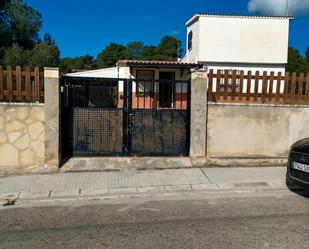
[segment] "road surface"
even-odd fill
[[[76,248],[130,248],[134,249],[145,248],[173,248],[177,249],[200,248],[229,249],[252,248],[305,249],[309,248],[309,201],[308,197],[285,191],[279,192],[251,193],[216,193],[183,195],[158,198],[122,199],[94,201],[83,201],[25,204],[18,204],[18,206],[0,209],[0,248],[8,249],[13,248]]]

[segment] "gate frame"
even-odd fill
[[[63,107],[65,82],[67,79],[87,81],[92,80],[92,81],[101,80],[106,80],[117,81],[118,83],[122,81],[124,89],[123,88],[124,99],[122,108],[123,112],[123,120],[122,124],[123,134],[123,140],[122,142],[123,146],[122,157],[132,157],[136,156],[132,154],[132,124],[131,120],[132,116],[132,102],[133,82],[137,81],[136,79],[118,78],[107,78],[85,77],[80,77],[64,76],[61,78],[60,97],[60,147],[59,153],[60,155],[60,162],[62,166],[68,159],[73,158],[72,153],[68,158],[64,158],[62,133],[64,133],[63,120],[63,113],[64,105]],[[181,156],[189,156],[190,152],[190,142],[191,130],[190,132],[191,124],[191,80],[175,80],[175,83],[188,83],[187,92],[187,115],[186,130],[186,155],[178,155]],[[167,155],[162,155],[162,157],[170,157]],[[160,82],[159,80],[155,80],[155,82]],[[119,91],[119,84],[118,86],[118,93]],[[70,83],[74,85],[74,82]]]

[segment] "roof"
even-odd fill
[[[117,64],[118,66],[122,66],[133,67],[133,66],[138,67],[147,67],[166,68],[183,68],[188,69],[200,67],[204,66],[202,64],[192,63],[187,63],[175,61],[153,61],[133,60],[119,60]]]
[[[266,16],[250,15],[246,15],[228,14],[212,14],[200,13],[195,15],[185,24],[188,26],[192,25],[194,23],[201,17],[213,17],[232,18],[241,18],[260,19],[270,19],[281,20],[288,19],[290,20],[294,18],[291,16]]]
[[[90,78],[118,78],[118,68],[116,67],[110,67],[112,68],[107,68],[95,70],[91,70],[80,72],[65,74],[65,76],[73,77]]]

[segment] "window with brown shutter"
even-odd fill
[[[150,70],[137,70],[136,73],[136,80],[137,78],[136,92],[137,96],[153,96],[154,92],[154,80],[155,78],[154,71]]]
[[[188,50],[192,50],[192,43],[193,37],[193,33],[191,30],[188,35]]]

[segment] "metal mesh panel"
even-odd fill
[[[136,109],[132,111],[132,146],[131,150],[132,154],[140,156],[157,156],[188,155],[188,150],[187,132],[188,112],[185,110],[158,110]]]
[[[111,155],[121,154],[123,149],[122,146],[123,142],[122,133],[122,121],[123,111],[120,109],[96,108],[74,108],[73,113],[73,156],[88,156]]]
[[[83,79],[66,77],[63,82],[62,107],[62,159],[74,156],[187,156],[189,152],[190,108],[190,81],[162,80],[138,80],[118,79],[103,79],[89,78]],[[143,94],[132,92],[141,81],[151,86],[152,92],[146,94],[145,86]],[[118,91],[123,88],[123,92]],[[122,88],[118,87],[122,84]]]

